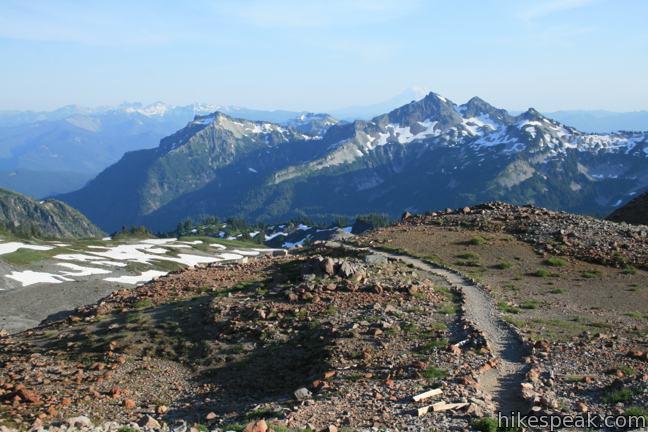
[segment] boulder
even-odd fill
[[[355,269],[352,264],[345,260],[340,263],[338,267],[338,272],[341,276],[345,278],[349,278],[354,275],[355,271]]]
[[[328,257],[323,260],[321,264],[322,270],[324,273],[330,276],[333,276],[335,272],[335,263],[333,259],[329,257]]]

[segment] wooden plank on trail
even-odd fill
[[[432,389],[422,393],[413,396],[413,401],[418,402],[425,399],[442,394],[443,392],[442,390],[437,388],[438,389]]]

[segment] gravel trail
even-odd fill
[[[484,373],[480,378],[479,383],[483,390],[491,394],[499,410],[503,415],[507,415],[514,411],[521,411],[525,414],[530,407],[520,396],[520,384],[524,379],[527,367],[524,362],[525,350],[523,343],[514,330],[498,316],[496,307],[488,293],[473,282],[456,272],[436,266],[423,260],[409,256],[389,253],[384,251],[368,248],[372,253],[401,261],[423,271],[442,277],[454,287],[464,293],[466,318],[473,323],[483,332],[492,353],[499,361],[497,367]],[[338,243],[329,243],[333,246],[343,246]]]

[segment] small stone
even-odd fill
[[[481,418],[484,417],[484,410],[476,404],[472,403],[467,407],[466,411],[466,415],[477,418]]]
[[[460,355],[463,353],[461,349],[458,345],[454,344],[450,344],[448,348],[449,351],[454,355]]]
[[[19,385],[16,390],[16,394],[23,400],[29,403],[39,403],[41,399],[39,395],[35,392],[24,387],[24,385]]]
[[[324,379],[327,380],[333,378],[336,374],[336,372],[334,371],[328,371],[324,373]]]
[[[247,425],[243,431],[244,432],[267,432],[268,428],[267,423],[263,420],[257,420],[259,421],[252,422]]]
[[[309,390],[304,387],[302,387],[295,391],[294,394],[295,398],[300,401],[303,401],[311,398],[312,394]]]
[[[150,429],[161,429],[161,426],[159,422],[155,419],[149,415],[146,415],[137,423],[142,427]]]
[[[124,408],[130,410],[135,409],[137,405],[136,401],[132,400],[133,399],[125,399],[123,402],[123,404]]]
[[[68,426],[73,427],[81,428],[82,427],[92,427],[92,423],[90,419],[88,417],[84,416],[77,416],[79,417],[74,417],[68,418],[65,422]]]
[[[163,415],[167,413],[169,409],[168,408],[168,407],[164,405],[161,405],[156,408],[156,413],[159,415]]]

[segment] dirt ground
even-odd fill
[[[445,428],[466,428],[473,417],[494,413],[491,398],[479,389],[476,376],[490,358],[459,321],[460,301],[444,279],[382,257],[370,258],[350,252],[326,250],[326,259],[313,250],[302,256],[260,259],[245,264],[186,270],[132,290],[117,291],[95,306],[78,311],[67,320],[0,340],[0,419],[24,429],[39,415],[47,423],[90,412],[94,421],[136,421],[148,413],[170,424],[179,419],[209,426],[228,425],[226,430],[241,430],[240,425],[260,417],[289,428],[322,429],[333,425],[342,430],[411,426],[421,431],[443,423]],[[440,386],[446,402],[466,402],[461,411],[418,417],[412,395]],[[461,349],[449,350],[451,344],[468,340]],[[295,392],[303,387],[306,397],[296,399]]]
[[[621,269],[588,263],[573,258],[561,257],[557,259],[535,252],[533,247],[507,234],[481,232],[454,227],[420,226],[400,226],[377,230],[365,239],[364,244],[372,243],[389,250],[402,250],[429,259],[467,274],[486,285],[491,291],[506,319],[536,338],[564,339],[584,331],[599,332],[621,331],[639,334],[646,331],[648,324],[648,272],[637,270],[628,272]]]

